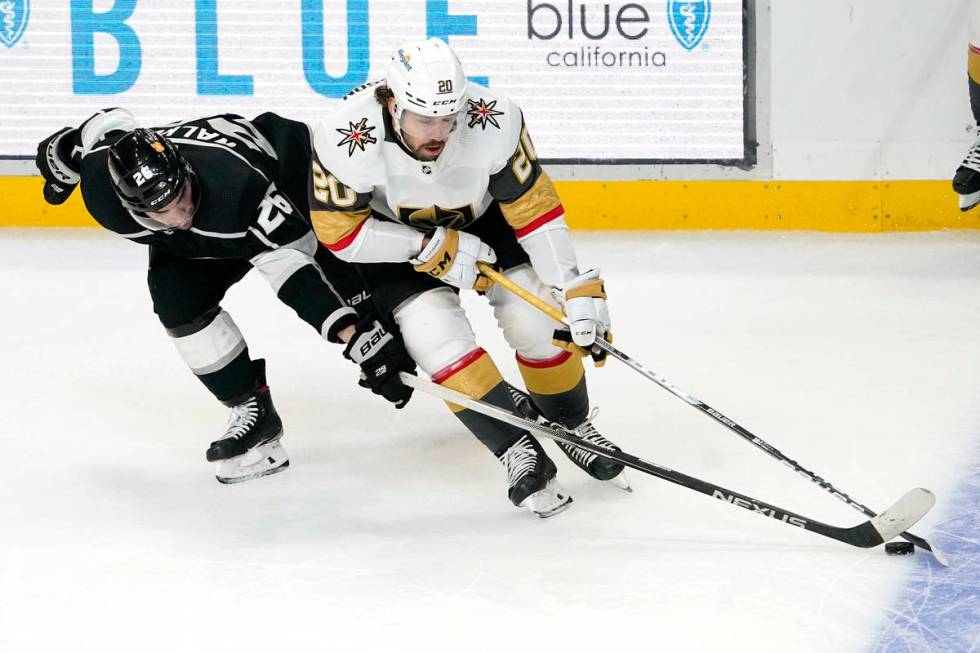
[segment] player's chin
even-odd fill
[[[420,147],[417,153],[419,159],[429,161],[435,160],[442,152],[445,147],[445,142],[434,142],[432,143],[428,143]]]

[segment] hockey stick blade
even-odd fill
[[[625,452],[608,450],[581,439],[573,432],[551,423],[545,425],[519,416],[505,409],[472,398],[459,392],[406,373],[400,373],[400,377],[405,384],[435,397],[518,427],[540,436],[583,449],[620,463],[633,469],[789,525],[813,532],[857,547],[866,548],[877,546],[886,541],[884,534],[893,537],[916,522],[929,511],[935,498],[928,490],[913,489],[873,521],[867,521],[850,528],[832,526],[714,484],[645,460]]]
[[[916,488],[909,491],[889,508],[874,517],[870,521],[884,542],[890,541],[904,532],[928,513],[934,505],[936,500],[933,493],[923,488]]]

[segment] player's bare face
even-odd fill
[[[172,201],[160,210],[147,212],[148,217],[168,227],[184,230],[190,229],[193,221],[193,199],[191,189],[191,180],[188,179],[177,199]]]
[[[419,160],[426,161],[433,161],[442,153],[455,124],[456,115],[444,116],[424,116],[404,109],[401,116],[400,126],[405,142],[408,147]]]

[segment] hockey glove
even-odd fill
[[[598,269],[592,269],[568,281],[564,289],[555,289],[554,294],[564,309],[570,328],[555,331],[553,341],[556,345],[574,353],[591,356],[597,368],[603,366],[608,352],[595,346],[596,337],[601,337],[608,342],[612,342],[611,325],[604,287],[604,281],[600,278]]]
[[[44,139],[38,146],[35,161],[37,167],[45,181],[43,195],[46,202],[53,205],[60,205],[66,201],[80,181],[79,170],[70,162],[71,150],[66,150],[65,146],[70,144],[77,134],[77,130],[69,127],[65,127]]]
[[[380,395],[400,409],[406,405],[411,397],[413,389],[403,384],[399,377],[399,372],[415,373],[416,367],[414,362],[409,356],[400,340],[388,331],[376,320],[367,317],[359,323],[344,352],[344,356],[361,367],[362,372],[358,383],[362,387],[370,389],[374,394]]]
[[[431,240],[415,258],[410,259],[417,271],[431,275],[450,285],[463,289],[486,292],[492,284],[490,280],[480,274],[475,264],[479,261],[490,263],[496,262],[496,255],[491,247],[477,237],[467,233],[441,227],[437,227],[427,235]]]

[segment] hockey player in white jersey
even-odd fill
[[[319,240],[342,260],[358,264],[382,316],[399,329],[411,358],[436,382],[512,411],[528,397],[510,388],[486,352],[479,347],[459,300],[459,289],[485,292],[507,342],[513,349],[534,408],[545,417],[575,429],[590,442],[618,451],[591,423],[582,357],[591,356],[598,367],[604,363],[605,353],[594,346],[596,336],[611,337],[603,280],[596,269],[580,271],[557,190],[539,164],[519,106],[502,95],[467,80],[456,55],[444,42],[435,38],[398,47],[388,65],[385,80],[354,89],[316,128],[310,185],[311,217]],[[530,434],[450,404],[457,417],[497,456],[507,471],[510,501],[544,517],[566,508],[572,499],[557,482],[555,465]],[[491,285],[475,266],[478,261],[494,263],[511,279],[564,311],[571,325],[570,332],[505,289]],[[606,481],[620,475],[623,465],[577,448],[561,447],[572,461],[595,478]]]

